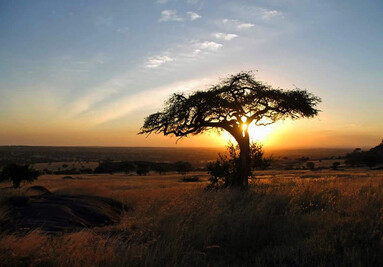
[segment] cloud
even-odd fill
[[[262,9],[262,18],[266,20],[268,20],[274,17],[281,16],[279,17],[283,17],[283,13],[279,11],[275,10],[272,10]]]
[[[155,2],[161,4],[165,4],[170,1],[168,0],[158,0]]]
[[[199,49],[215,51],[224,46],[222,44],[211,41],[205,41],[203,42],[197,44],[199,45],[197,45]]]
[[[178,92],[189,92],[198,88],[207,86],[217,79],[215,78],[209,77],[200,78],[186,81],[177,82],[163,86],[153,88],[129,95],[120,97],[115,101],[107,105],[86,114],[81,119],[84,121],[90,126],[100,124],[126,116],[133,113],[138,110],[146,108],[156,109],[161,107],[162,103],[173,93]]]
[[[250,23],[241,22],[241,21],[233,19],[224,19],[221,21],[225,24],[229,24],[234,25],[237,30],[241,30],[250,28],[255,26],[254,24]]]
[[[129,31],[130,30],[129,27],[124,27],[117,29],[117,32],[121,33],[125,33]]]
[[[65,110],[66,115],[72,116],[76,116],[80,114],[88,111],[94,106],[98,103],[117,93],[129,83],[132,81],[126,77],[119,77],[114,79],[113,79],[102,84],[94,88],[91,88],[91,91],[84,95],[71,102],[69,106]]]
[[[187,14],[188,14],[191,21],[193,21],[200,18],[202,17],[198,14],[194,12],[187,12]]]
[[[187,0],[187,2],[186,0],[187,4],[197,4],[201,1],[199,0]]]
[[[242,29],[247,29],[255,26],[254,24],[250,23],[242,23],[238,25],[237,24],[237,29],[241,30]]]
[[[214,36],[214,37],[218,39],[229,40],[231,40],[239,36],[237,34],[221,33],[216,33],[212,35]]]
[[[161,16],[159,20],[157,21],[161,22],[165,22],[172,21],[181,22],[185,20],[177,14],[177,10],[164,10],[161,12]]]
[[[157,56],[149,57],[145,66],[147,68],[156,68],[168,62],[172,62],[175,59],[168,56],[164,55],[166,56]]]

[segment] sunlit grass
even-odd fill
[[[198,265],[207,266],[247,265],[258,266],[280,265],[285,266],[338,266],[373,266],[382,261],[383,215],[383,172],[356,170],[351,171],[324,171],[320,172],[300,171],[267,171],[259,172],[249,191],[204,191],[205,182],[189,183],[182,182],[179,175],[148,176],[144,177],[120,175],[84,175],[79,180],[62,180],[60,176],[44,176],[35,183],[44,186],[57,193],[101,195],[121,200],[134,209],[126,212],[118,225],[89,229],[77,233],[49,236],[36,230],[25,236],[1,234],[0,243],[0,259],[3,265],[106,266],[194,266]],[[206,176],[201,173],[201,180],[206,181]]]

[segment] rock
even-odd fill
[[[42,186],[30,186],[26,191],[26,195],[29,196],[39,196],[48,194],[52,194],[51,193],[49,190]]]
[[[64,195],[47,194],[43,195],[26,197],[25,196],[13,197],[12,201],[8,201],[13,219],[3,226],[3,230],[18,231],[30,231],[37,228],[47,232],[70,232],[79,231],[85,228],[89,228],[97,226],[103,226],[113,224],[120,221],[122,214],[125,209],[122,203],[111,199],[94,196],[72,196]]]

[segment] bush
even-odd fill
[[[199,177],[197,176],[184,176],[182,179],[183,182],[197,182],[199,181]]]
[[[239,175],[240,163],[240,150],[238,145],[229,144],[227,148],[227,155],[218,154],[219,158],[214,162],[208,163],[206,167],[208,172],[211,176],[210,180],[211,184],[207,188],[218,187],[227,187],[231,186]],[[267,158],[264,157],[264,153],[262,144],[254,143],[250,145],[251,170],[264,170],[269,168],[271,161],[271,157]],[[249,176],[252,176],[252,173],[249,173]]]
[[[334,170],[337,170],[338,168],[341,164],[341,163],[337,161],[338,162],[333,162],[332,167],[330,167]]]
[[[28,165],[19,165],[14,163],[10,163],[12,164],[7,165],[2,171],[0,175],[0,181],[12,181],[14,189],[15,188],[19,188],[22,181],[23,182],[32,182],[37,179],[40,174],[39,172]]]

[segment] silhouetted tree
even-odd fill
[[[136,173],[141,176],[142,175],[146,176],[149,171],[149,166],[145,164],[140,164],[142,163],[138,164],[137,163]]]
[[[311,162],[307,162],[306,165],[306,167],[310,169],[310,170],[314,170],[315,168],[315,163],[310,161]]]
[[[170,167],[168,163],[158,163],[154,165],[153,168],[154,171],[161,175],[169,171],[170,171]]]
[[[40,174],[39,172],[28,165],[19,165],[14,163],[10,163],[12,164],[7,165],[2,171],[0,175],[0,181],[12,181],[14,189],[15,188],[19,188],[22,181],[23,182],[32,182],[37,179]]]
[[[179,161],[174,164],[176,169],[178,173],[184,175],[192,170],[193,167],[192,166],[189,162],[181,161]]]
[[[250,143],[247,125],[254,124],[261,127],[287,118],[296,119],[304,117],[315,117],[319,112],[316,106],[322,100],[305,90],[295,89],[290,91],[275,88],[256,80],[252,72],[241,72],[231,76],[205,91],[198,91],[188,95],[181,93],[173,94],[166,102],[163,111],[152,114],[146,118],[139,134],[163,133],[165,135],[173,135],[180,138],[192,135],[200,134],[209,129],[219,129],[228,131],[236,140],[240,148],[240,166],[238,174],[233,185],[238,186],[247,186],[250,169]]]

